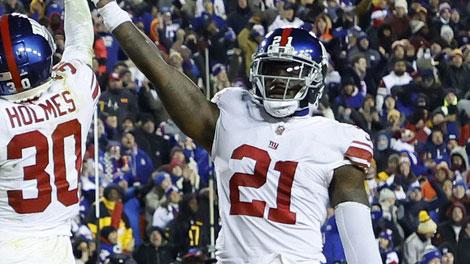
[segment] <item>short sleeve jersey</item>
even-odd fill
[[[79,195],[78,190],[78,179],[85,148],[86,139],[91,124],[94,111],[100,92],[100,88],[93,70],[86,64],[78,60],[71,61],[63,61],[54,67],[54,78],[49,85],[48,89],[37,98],[25,102],[17,103],[0,99],[0,129],[2,136],[0,140],[0,233],[6,232],[41,236],[50,235],[70,235],[70,220],[78,214]]]
[[[326,209],[329,203],[328,189],[335,169],[344,165],[354,165],[366,170],[369,167],[373,151],[369,135],[359,128],[322,117],[302,117],[274,118],[267,114],[261,105],[254,103],[248,91],[238,88],[228,88],[215,95],[213,102],[217,104],[220,112],[213,144],[212,155],[216,167],[220,211],[222,226],[217,243],[217,258],[225,263],[268,263],[275,257],[285,259],[286,263],[301,263],[305,261],[325,261],[322,252],[322,238],[320,229],[326,217]]]

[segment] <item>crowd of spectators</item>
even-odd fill
[[[375,146],[373,162],[365,183],[371,206],[371,217],[383,261],[387,264],[470,263],[470,223],[467,213],[470,209],[470,58],[470,2],[463,0],[156,0],[122,0],[118,3],[131,14],[134,22],[157,45],[166,61],[193,80],[209,98],[222,89],[232,86],[250,87],[248,79],[251,56],[266,33],[275,28],[287,26],[302,27],[314,33],[324,44],[329,54],[326,90],[316,114],[358,126],[370,134]],[[77,263],[103,263],[124,260],[128,263],[204,263],[210,261],[209,180],[213,175],[213,168],[208,153],[181,132],[169,118],[158,97],[155,86],[146,79],[120,49],[118,43],[105,29],[100,17],[93,12],[95,34],[93,67],[98,76],[102,91],[99,101],[99,163],[101,200],[97,206],[94,202],[94,148],[91,134],[80,179],[81,193],[80,213],[73,226],[73,245]],[[58,62],[64,47],[63,8],[61,1],[37,0],[4,0],[0,6],[0,13],[22,12],[39,21],[53,33],[58,49],[54,59]],[[322,229],[325,241],[324,252],[328,263],[346,263],[335,222],[334,211],[330,207],[328,217]],[[206,71],[205,51],[209,57],[209,72]],[[98,252],[94,238],[100,236]],[[206,75],[210,76],[209,90],[206,86]],[[214,231],[220,228],[216,217]],[[99,219],[94,212],[99,205]]]

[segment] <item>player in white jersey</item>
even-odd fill
[[[21,14],[4,15],[0,19],[0,35],[2,46],[0,53],[0,136],[0,263],[68,264],[75,263],[70,240],[71,221],[78,213],[79,196],[78,191],[78,177],[85,149],[86,139],[91,123],[95,106],[100,93],[99,85],[91,67],[93,52],[92,47],[94,35],[90,11],[86,0],[65,0],[65,48],[61,62],[53,67],[52,60],[55,50],[55,45],[52,37],[45,27]]]
[[[176,69],[170,66],[162,59],[156,46],[131,23],[128,15],[113,0],[94,0],[108,28],[116,37],[125,51],[143,73],[159,88],[159,96],[175,122],[184,132],[210,151],[215,164],[218,179],[219,203],[222,226],[217,242],[217,258],[220,263],[305,263],[318,264],[324,261],[320,228],[326,217],[326,208],[329,204],[335,208],[337,222],[348,263],[353,264],[380,264],[381,259],[373,233],[369,207],[364,185],[364,172],[372,157],[372,145],[367,134],[360,129],[320,117],[309,117],[309,110],[315,107],[323,91],[326,68],[326,51],[317,38],[305,30],[292,28],[278,29],[266,35],[254,57],[250,77],[253,88],[249,91],[233,87],[215,95],[213,102],[207,101],[196,85]]]

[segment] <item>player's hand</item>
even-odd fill
[[[101,8],[105,6],[107,4],[114,1],[115,0],[92,0],[92,1],[95,5],[97,8]]]

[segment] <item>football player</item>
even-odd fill
[[[217,257],[220,263],[324,263],[320,228],[326,217],[326,209],[329,204],[335,208],[337,222],[349,264],[380,264],[381,260],[377,243],[374,238],[367,197],[364,187],[364,175],[372,157],[372,144],[368,135],[361,129],[321,117],[311,117],[308,111],[316,106],[323,90],[326,71],[326,52],[319,40],[305,30],[293,28],[276,29],[265,37],[254,57],[250,73],[252,89],[228,88],[218,93],[210,103],[191,80],[163,60],[156,46],[130,22],[128,14],[119,7],[114,0],[94,0],[107,27],[116,37],[126,52],[139,68],[159,88],[159,96],[173,119],[182,131],[210,151],[215,164],[218,177],[219,204],[222,227],[217,242]]]
[[[70,240],[71,219],[78,213],[79,206],[78,179],[85,148],[86,139],[91,123],[95,106],[100,93],[98,82],[91,68],[93,51],[92,46],[94,36],[90,12],[86,0],[65,0],[65,48],[61,62],[53,67],[52,63],[55,50],[53,38],[46,28],[35,21],[21,14],[9,14],[0,17],[0,118],[0,186],[0,263],[66,264],[75,263]]]

